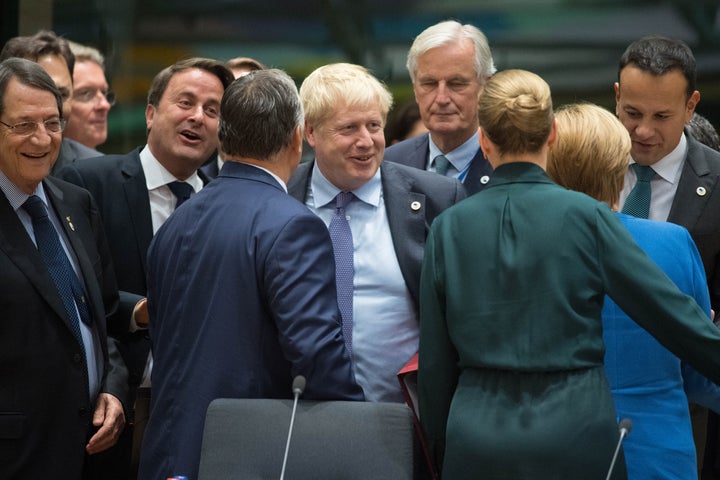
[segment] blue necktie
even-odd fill
[[[439,155],[435,157],[434,162],[435,172],[441,175],[445,176],[449,168],[450,164],[449,160],[443,155]]]
[[[621,212],[626,214],[641,218],[648,218],[651,198],[651,181],[655,173],[653,169],[649,166],[643,166],[636,164],[632,165],[636,173],[637,181],[627,198]]]
[[[352,353],[352,342],[354,275],[354,248],[352,234],[346,215],[345,208],[354,197],[353,192],[341,192],[335,197],[336,207],[329,226],[329,233],[332,241],[335,259],[336,275],[337,298],[342,318],[342,331],[348,353]]]
[[[194,193],[192,186],[185,182],[178,181],[174,181],[167,184],[170,189],[177,199],[177,202],[175,208],[179,208],[186,200],[190,198],[191,194]]]
[[[81,334],[79,321],[91,326],[91,316],[81,284],[62,246],[57,232],[49,219],[46,207],[42,200],[37,195],[31,195],[22,206],[32,218],[33,228],[38,249],[61,296],[73,333],[76,336],[84,354],[84,345]]]

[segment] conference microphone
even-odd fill
[[[305,376],[299,375],[293,379],[292,388],[292,392],[294,396],[294,400],[289,429],[285,450],[281,473],[280,480],[284,480],[284,476],[289,450],[290,442],[294,424],[294,420],[296,412],[296,409],[299,397],[303,394],[306,384]]]
[[[613,455],[609,470],[607,475],[606,480],[610,480],[612,473],[623,439],[631,432],[632,428],[632,421],[627,418],[621,420],[618,426],[619,430],[620,436]]]

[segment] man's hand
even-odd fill
[[[143,297],[136,305],[133,312],[133,316],[136,326],[140,329],[147,329],[149,324],[149,314],[147,304],[147,299]]]
[[[122,403],[113,395],[106,393],[100,393],[98,399],[96,409],[93,416],[93,425],[101,428],[92,436],[86,447],[87,454],[94,454],[105,450],[111,447],[116,443],[125,423],[125,418]]]

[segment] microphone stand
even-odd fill
[[[289,450],[290,442],[294,424],[295,415],[299,397],[304,391],[306,379],[301,375],[297,375],[293,381],[293,391],[294,399],[292,412],[288,435],[285,450],[281,473],[280,480],[284,480],[284,476]]]
[[[609,470],[607,475],[606,480],[610,480],[619,451],[624,437],[628,435],[632,429],[632,424],[631,420],[626,418],[621,420],[619,424],[619,428],[620,436],[613,455]]]

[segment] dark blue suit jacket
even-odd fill
[[[429,153],[429,134],[424,134],[400,142],[387,148],[385,152],[385,160],[424,170],[426,169]],[[463,182],[467,195],[471,195],[483,189],[488,179],[483,183],[482,179],[491,175],[493,170],[491,166],[484,156],[478,144],[478,149],[476,154],[472,161],[466,177]]]
[[[0,479],[16,478],[29,479],[53,477],[81,478],[86,456],[85,447],[92,429],[92,418],[96,398],[89,399],[87,377],[80,346],[73,333],[59,293],[41,256],[6,197],[0,192],[0,339]],[[49,177],[43,181],[45,192],[59,218],[68,242],[67,246],[75,255],[79,272],[84,280],[95,332],[100,340],[100,353],[104,360],[104,374],[101,389],[125,402],[127,391],[127,373],[113,340],[106,338],[106,320],[117,314],[117,292],[111,261],[97,208],[88,192],[68,183]]]
[[[250,165],[228,161],[217,178],[179,208],[158,231],[148,253],[148,299],[151,318],[150,331],[154,357],[152,410],[144,439],[139,479],[154,480],[180,474],[196,479],[206,408],[214,398],[290,398],[293,376],[303,374],[307,381],[304,398],[364,400],[361,389],[355,382],[350,361],[343,342],[336,299],[334,260],[331,242],[325,224],[302,204],[288,195],[271,175]]]

